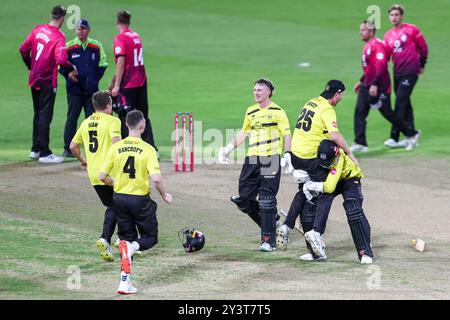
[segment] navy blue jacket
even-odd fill
[[[69,72],[69,68],[60,68],[59,71],[66,79],[66,88],[68,94],[91,94],[96,92],[99,90],[98,83],[103,76],[107,66],[106,57],[102,44],[98,41],[88,38],[86,42],[82,43],[78,38],[76,38],[67,42],[68,58],[70,63],[76,67],[78,72],[78,82],[71,81],[68,76]]]

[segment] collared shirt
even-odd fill
[[[385,33],[384,40],[387,50],[388,56],[391,57],[394,65],[394,75],[400,75],[417,74],[420,68],[424,67],[427,61],[428,53],[428,49],[426,41],[422,33],[418,27],[412,24],[404,23],[399,28],[395,27]]]
[[[283,142],[283,137],[286,135],[290,135],[290,127],[288,119],[284,110],[272,101],[271,104],[265,108],[261,108],[259,104],[252,105],[247,109],[242,128],[243,132],[250,135],[247,156],[269,156],[279,154],[282,152]]]
[[[84,44],[77,36],[75,38],[67,42],[68,58],[71,63],[76,66],[78,74],[77,76],[78,82],[72,82],[68,76],[69,72],[66,68],[60,68],[59,72],[66,78],[66,84],[67,92],[71,94],[91,94],[97,92],[99,89],[99,81],[102,78],[107,67],[106,55],[102,44],[98,41],[88,37]]]

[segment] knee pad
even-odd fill
[[[356,221],[362,220],[363,218],[362,202],[361,200],[353,199],[348,199],[344,201],[343,205],[346,212],[348,223],[350,223]]]
[[[314,223],[315,214],[316,210],[316,204],[313,202],[309,201],[305,201],[305,203],[302,210],[300,214],[300,218],[303,224],[304,223],[309,224],[309,223],[312,224]]]
[[[370,225],[366,217],[362,208],[362,200],[358,199],[349,199],[344,202],[344,208],[346,212],[349,225],[354,222],[357,223],[361,223],[364,229],[365,234],[367,235],[370,240]]]
[[[316,209],[316,204],[313,202],[309,201],[305,201],[305,203],[301,211],[300,216],[300,222],[302,226],[303,232],[307,232],[313,229],[314,222]],[[310,249],[310,245],[309,247],[307,240],[307,245],[309,250]]]
[[[348,222],[352,235],[353,240],[358,254],[358,258],[360,259],[362,255],[367,255],[373,258],[373,254],[370,243],[370,226],[368,221],[364,214],[362,207],[362,201],[358,199],[348,199],[344,201],[343,205],[346,212]]]
[[[274,194],[271,189],[266,188],[262,188],[260,189],[259,190],[259,195],[258,202],[260,210],[275,210],[276,212],[276,207],[277,203],[276,198]]]

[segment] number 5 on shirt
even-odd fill
[[[304,108],[300,114],[299,119],[298,117],[297,127],[298,129],[302,129],[306,132],[307,132],[311,129],[312,121],[313,116],[314,118],[315,112],[312,111]]]

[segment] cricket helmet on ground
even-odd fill
[[[178,236],[184,248],[186,253],[188,253],[195,252],[200,250],[204,247],[205,241],[205,237],[203,233],[193,228],[192,228],[187,227],[182,229],[178,232]]]

